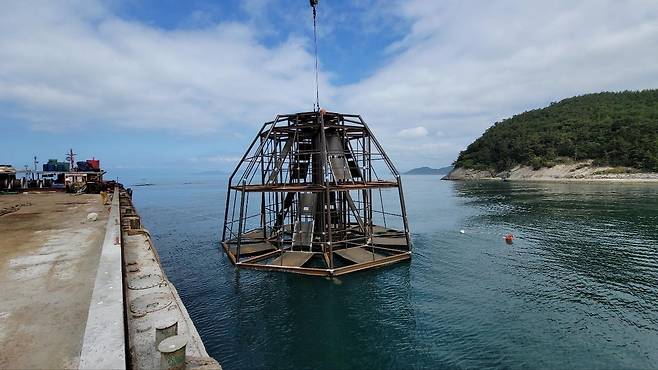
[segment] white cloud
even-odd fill
[[[323,77],[320,97],[328,110],[361,113],[392,156],[403,168],[421,162],[442,165],[453,161],[458,152],[496,120],[570,96],[590,92],[658,87],[658,8],[654,0],[602,0],[534,2],[440,1],[408,0],[382,6],[384,14],[373,19],[389,19],[394,14],[411,27],[407,35],[388,48],[387,63],[364,79],[345,86],[332,86]],[[263,46],[262,35],[270,31],[245,23],[226,22],[199,29],[165,30],[117,17],[97,1],[57,2],[5,1],[0,16],[0,103],[13,105],[20,121],[43,128],[101,124],[130,128],[165,129],[187,133],[201,133],[239,125],[257,125],[278,113],[311,109],[314,98],[313,60],[307,40],[291,35],[283,42],[270,47]],[[256,18],[267,12],[270,0],[250,0],[242,10]],[[370,24],[369,33],[386,32]],[[323,65],[331,66],[331,60],[322,60]],[[298,14],[307,14],[309,9],[300,9]]]
[[[478,1],[408,1],[400,4],[400,12],[412,20],[411,32],[402,40],[388,48],[397,55],[394,60],[369,78],[344,88],[339,96],[350,96],[342,101],[342,109],[360,111],[381,136],[385,146],[394,147],[392,156],[403,162],[417,161],[417,154],[402,144],[403,135],[396,135],[402,125],[420,125],[432,132],[441,132],[440,141],[443,145],[435,145],[437,137],[429,136],[417,144],[425,149],[425,159],[443,164],[452,161],[457,153],[495,121],[527,109],[541,107],[549,102],[579,94],[609,90],[656,88],[658,77],[658,7],[654,1],[595,1],[582,2],[554,1],[544,3],[521,1],[492,2]]]
[[[424,127],[420,126],[418,127],[400,130],[398,133],[398,137],[404,138],[407,139],[412,139],[424,137],[428,136],[429,134],[428,130]]]
[[[395,55],[391,62],[368,78],[341,89],[340,110],[357,111],[362,114],[386,147],[390,147],[392,157],[403,163],[417,162],[418,154],[405,147],[405,138],[396,134],[400,129],[411,124],[424,127],[431,132],[442,132],[440,139],[446,146],[430,145],[438,139],[432,135],[424,138],[426,152],[424,156],[444,164],[454,160],[457,153],[495,121],[527,109],[541,107],[549,102],[579,94],[609,90],[658,88],[658,34],[658,7],[654,1],[618,1],[614,0],[530,2],[526,1],[507,1],[503,3],[482,1],[443,1],[431,2],[416,0],[400,2],[400,13],[409,18],[412,25],[410,33],[388,50]]]
[[[238,163],[242,157],[237,155],[230,156],[220,155],[213,155],[215,156],[193,157],[188,160],[192,163],[211,164],[227,164],[227,163],[232,165]]]
[[[290,38],[276,47],[268,48],[258,42],[253,29],[243,24],[226,22],[205,29],[168,31],[117,18],[96,2],[30,2],[16,1],[4,4],[0,17],[0,101],[15,104],[20,115],[29,123],[43,127],[101,123],[132,128],[160,128],[195,133],[215,130],[226,125],[251,123],[255,126],[281,112],[311,108],[313,101],[313,58],[305,50],[302,39]],[[328,87],[322,87],[326,95],[332,90]]]

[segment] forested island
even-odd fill
[[[658,90],[644,90],[642,91],[604,92],[573,97],[551,104],[545,108],[528,111],[496,123],[462,152],[454,163],[455,169],[445,178],[450,179],[481,178],[497,178],[549,177],[556,178],[621,177],[642,177],[641,173],[658,173]]]

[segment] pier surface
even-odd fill
[[[38,192],[0,196],[0,209],[8,212],[0,217],[0,284],[2,295],[0,302],[0,368],[78,368],[83,339],[103,240],[105,236],[108,209],[102,205],[100,195],[74,195],[57,192]],[[98,213],[97,221],[87,221],[88,213]]]
[[[163,270],[148,231],[144,229],[128,194],[118,188],[108,205],[103,205],[101,195],[75,195],[52,191],[43,191],[0,196],[0,343],[0,368],[128,368],[143,369],[163,366],[156,341],[156,330],[163,322],[176,323],[177,333],[187,342],[183,367],[189,369],[221,369],[217,361],[208,356],[202,341],[175,288],[168,280]]]

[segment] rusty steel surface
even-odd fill
[[[228,190],[222,237],[222,246],[232,263],[240,267],[290,272],[310,275],[329,276],[361,270],[409,259],[411,255],[411,242],[400,175],[363,119],[357,115],[322,111],[281,115],[263,125],[229,178]]]

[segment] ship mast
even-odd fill
[[[70,171],[75,171],[75,157],[77,154],[76,152],[75,154],[71,148],[68,153],[66,155],[66,160],[69,161],[70,169]]]

